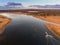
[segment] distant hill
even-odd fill
[[[31,7],[42,8],[60,8],[60,5],[43,5],[45,6],[39,5],[32,5],[28,6]]]
[[[20,3],[9,2],[9,3],[6,4],[8,5],[0,6],[0,10],[8,10],[15,9],[19,9],[23,7],[24,6]]]
[[[51,8],[54,9],[55,8],[60,9],[60,5],[43,5],[45,6],[39,5],[32,5],[25,7],[27,6],[24,7],[21,3],[9,2],[5,5],[4,6],[0,6],[0,10],[14,10],[27,9],[47,9]]]

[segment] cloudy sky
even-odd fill
[[[35,5],[33,4],[38,5],[46,5],[50,4],[48,5],[60,4],[60,0],[0,0],[0,5],[4,5],[8,3],[8,2],[12,2],[21,3],[24,5]]]

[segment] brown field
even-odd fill
[[[23,14],[23,12],[7,12],[7,13],[18,14]]]
[[[60,24],[60,16],[35,16],[38,18],[51,22]]]
[[[1,16],[0,14],[0,32],[1,34],[4,30],[4,29],[11,20],[11,19],[4,16]]]
[[[0,13],[13,13],[17,14],[15,13],[19,14],[23,13],[21,14],[25,13],[23,14],[35,15],[45,15],[43,16],[48,15],[60,15],[60,9],[23,9],[19,10],[0,10]],[[30,12],[32,11],[38,11],[36,12]]]
[[[55,25],[51,24],[46,24],[47,28],[55,35],[56,35],[56,37],[60,38],[60,26]]]

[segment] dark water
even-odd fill
[[[25,15],[5,15],[8,17],[12,19],[11,23],[7,26],[3,34],[4,34],[4,39],[2,44],[7,45],[47,45],[47,39],[45,37],[45,32],[47,31],[48,33],[48,30],[45,26],[43,21],[34,17]],[[52,45],[51,41],[50,43],[49,41],[49,45]]]

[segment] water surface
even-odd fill
[[[6,16],[12,19],[11,23],[7,26],[4,32],[4,44],[9,45],[16,45],[14,44],[19,45],[17,44],[22,45],[47,45],[47,40],[45,36],[45,32],[52,33],[48,31],[47,27],[45,27],[45,22],[44,22],[40,19],[36,18],[32,16],[22,15],[24,14],[20,15],[16,15],[10,14],[12,15],[3,15]],[[49,40],[49,45],[54,45],[56,44],[53,44],[53,40],[52,42],[50,41]]]

